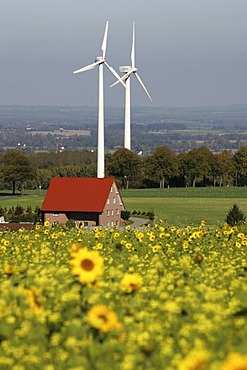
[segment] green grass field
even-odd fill
[[[247,187],[238,188],[230,187],[228,188],[181,188],[159,189],[130,189],[121,191],[121,193],[126,209],[130,211],[145,211],[152,210],[158,218],[166,220],[168,224],[182,225],[193,224],[198,224],[203,218],[208,225],[215,225],[223,223],[230,208],[235,203],[240,207],[241,211],[247,214]],[[37,189],[36,191],[28,191],[22,196],[11,197],[11,194],[2,196],[0,191],[0,206],[9,208],[18,204],[24,207],[30,206],[34,209],[37,206],[41,206],[45,193],[44,189],[40,193]]]
[[[247,188],[244,187],[240,188],[223,188],[181,188],[159,189],[131,189],[122,191],[122,195],[126,208],[131,211],[135,210],[137,211],[154,210],[156,217],[166,220],[168,224],[182,225],[193,224],[198,224],[203,218],[208,225],[215,225],[223,223],[230,208],[235,202],[246,215],[247,211]]]
[[[14,207],[18,204],[24,207],[31,206],[34,210],[37,206],[40,207],[44,199],[46,192],[45,190],[25,190],[23,197],[19,192],[14,196],[12,196],[12,192],[2,191],[0,191],[0,206],[9,208]]]

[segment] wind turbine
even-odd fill
[[[124,128],[125,126],[124,133],[124,148],[131,150],[131,115],[130,92],[130,74],[134,74],[144,90],[151,101],[152,101],[152,99],[142,80],[139,75],[138,76],[137,69],[135,63],[135,22],[133,22],[132,46],[131,57],[131,66],[120,66],[119,69],[120,72],[124,73],[124,76],[120,79],[111,85],[111,87],[114,86],[120,82],[125,82],[126,87],[125,90],[125,123]]]
[[[103,71],[103,66],[104,64],[119,81],[120,77],[114,69],[107,63],[105,59],[107,40],[109,21],[107,21],[106,24],[103,40],[101,48],[102,52],[102,56],[95,57],[95,62],[91,64],[77,70],[72,73],[75,74],[87,71],[92,69],[98,66],[99,70],[98,87],[98,140],[97,161],[97,178],[104,178],[104,171],[105,173],[104,164],[105,166],[104,159],[104,94]],[[121,81],[120,82],[125,86],[125,82]]]

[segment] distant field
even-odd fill
[[[124,198],[141,198],[139,197],[146,198],[199,198],[247,198],[247,187],[204,187],[196,188],[188,187],[186,188],[176,188],[154,189],[134,189],[122,190],[121,193]]]
[[[144,211],[153,210],[156,216],[161,219],[166,220],[169,225],[173,224],[177,225],[198,224],[203,218],[208,225],[214,225],[221,224],[225,220],[227,213],[235,202],[247,216],[247,188],[238,188],[230,187],[228,188],[175,188],[165,189],[136,189],[122,190],[121,193],[126,209],[132,211]],[[36,191],[27,191],[24,196],[11,197],[11,193],[1,197],[0,191],[0,205],[9,208],[18,204],[24,207],[31,206],[34,208],[42,204],[45,194],[44,189],[40,193],[37,189]]]
[[[78,135],[79,136],[90,136],[91,132],[91,130],[69,130],[65,129],[67,130],[62,130],[44,131],[40,130],[34,131],[35,130],[30,131],[30,134],[33,135],[39,134],[40,135],[49,135],[47,134],[56,135],[61,135],[66,137]]]
[[[17,195],[13,196],[11,192],[4,191],[0,191],[0,206],[9,208],[14,207],[18,204],[26,208],[27,206],[31,206],[34,210],[37,206],[40,207],[43,201],[46,191],[44,190],[38,191],[40,190],[27,190],[22,197],[17,191]]]

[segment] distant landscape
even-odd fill
[[[241,146],[247,145],[247,105],[232,105],[220,107],[170,108],[160,107],[132,107],[132,145],[133,151],[149,154],[160,146],[166,146],[175,153],[183,152],[202,146],[206,146],[215,153],[225,150],[237,151]],[[97,107],[53,107],[31,106],[0,106],[0,149],[13,148],[21,147],[25,152],[30,153],[42,151],[77,150],[84,149],[95,150],[97,146]],[[123,132],[124,112],[123,108],[105,107],[105,151],[113,151],[123,146]]]

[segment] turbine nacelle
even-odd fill
[[[120,66],[119,69],[120,72],[123,73],[128,73],[131,69],[133,67],[129,66]]]
[[[95,58],[95,63],[100,64],[100,63],[104,63],[105,62],[105,58],[104,60],[103,56],[99,56]]]

